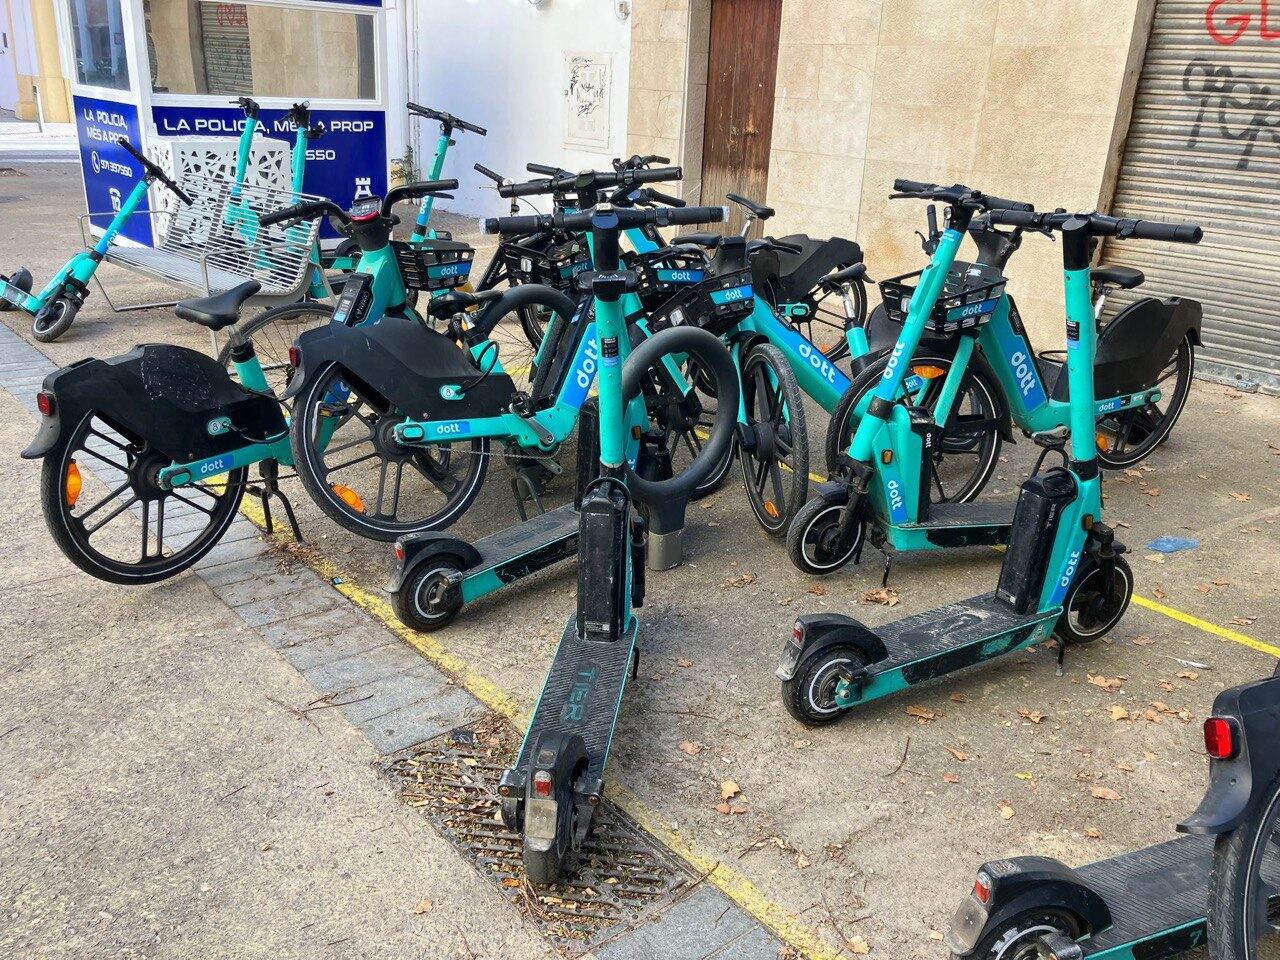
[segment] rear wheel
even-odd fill
[[[1101,568],[1091,560],[1083,561],[1063,602],[1063,611],[1055,627],[1055,634],[1067,643],[1076,644],[1093,642],[1108,633],[1124,615],[1133,594],[1133,577],[1131,569],[1123,557],[1117,556],[1114,561],[1114,577],[1109,584]]]
[[[838,644],[826,648],[802,661],[798,666],[792,679],[782,682],[782,700],[787,711],[795,719],[808,726],[822,726],[835,722],[849,709],[836,703],[836,694],[841,672],[850,668],[866,666],[868,661],[862,651],[850,644]]]
[[[1154,385],[1161,390],[1161,400],[1137,408],[1123,411],[1100,418],[1097,427],[1099,461],[1104,468],[1115,470],[1131,467],[1142,460],[1167,439],[1186,404],[1194,371],[1194,345],[1189,334],[1181,340]]]
[[[277,396],[281,395],[292,379],[294,372],[289,356],[289,351],[301,333],[313,328],[325,326],[332,322],[333,307],[327,305],[312,303],[296,303],[267,310],[237,327],[241,336],[251,342],[270,387]],[[217,360],[227,369],[233,380],[238,380],[230,355],[231,347],[229,342],[220,349]]]
[[[422,632],[443,628],[454,619],[463,606],[461,598],[446,593],[447,581],[453,575],[463,570],[465,566],[459,557],[451,555],[440,555],[423,562],[392,595],[394,609],[402,623]]]
[[[11,286],[16,288],[26,294],[30,294],[33,284],[32,274],[26,268],[21,268],[11,276],[0,275],[0,280],[4,280]],[[0,312],[5,312],[14,309],[14,305],[3,297],[0,297]]]
[[[116,584],[146,584],[172,577],[193,565],[217,544],[235,518],[248,473],[244,467],[176,489],[166,489],[158,483],[159,472],[173,462],[146,443],[128,439],[92,412],[73,428],[69,437],[46,455],[42,468],[41,499],[45,519],[58,548],[80,569],[99,579]]]
[[[1063,910],[1047,907],[1023,912],[1002,923],[987,933],[967,956],[967,960],[1038,960],[1037,940],[1044,935],[1057,934],[1076,940],[1082,934],[1082,926],[1075,916]]]
[[[579,829],[575,785],[588,766],[581,736],[552,734],[542,737],[534,753],[535,763],[527,784],[523,814],[523,859],[527,876],[531,883],[539,885],[555,884],[561,877],[565,861],[572,849],[574,838]],[[537,769],[551,768],[553,780],[549,797],[538,793]],[[545,762],[548,751],[554,752],[555,762]]]
[[[303,389],[295,404],[291,440],[297,474],[308,494],[327,516],[348,530],[374,540],[391,541],[405,534],[441,529],[456,521],[477,497],[487,469],[488,439],[425,445],[402,445],[395,440],[394,427],[408,419],[384,399],[347,383],[342,368],[331,364]]]
[[[32,325],[32,334],[37,341],[47,343],[55,341],[70,328],[78,312],[79,306],[70,300],[60,296],[49,302],[34,317]]]
[[[1276,777],[1262,794],[1253,813],[1233,831],[1217,838],[1210,878],[1208,917],[1209,956],[1215,960],[1274,960],[1280,956],[1280,777]]]
[[[809,473],[809,453],[804,408],[804,396],[785,358],[777,348],[769,344],[758,344],[749,350],[742,362],[742,389],[748,429],[753,436],[753,449],[738,451],[748,501],[759,524],[771,537],[785,537],[792,522],[808,497]]]

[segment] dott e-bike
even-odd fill
[[[629,335],[620,296],[638,283],[635,273],[619,269],[619,231],[652,225],[705,223],[725,219],[725,208],[617,209],[605,204],[583,213],[554,216],[554,226],[592,232],[594,272],[583,274],[581,284],[593,294],[593,349],[599,358],[599,478],[588,486],[580,504],[578,611],[567,623],[514,766],[503,774],[498,788],[505,825],[522,835],[524,864],[530,881],[543,884],[558,880],[567,857],[587,840],[602,793],[605,768],[627,678],[636,672],[639,623],[633,609],[643,604],[647,530],[635,506],[684,497],[717,465],[732,437],[737,384],[735,371],[722,343],[714,335],[692,326],[658,332],[628,355]],[[693,355],[714,380],[722,402],[702,450],[683,473],[661,480],[645,479],[628,468],[628,448],[633,442],[624,408],[640,395],[642,384],[668,354]],[[489,221],[488,230],[515,234],[540,228],[539,218],[517,217]]]
[[[1210,960],[1259,960],[1280,955],[1280,710],[1280,677],[1274,676],[1219,693],[1203,730],[1209,761],[1209,786],[1197,810],[1176,828],[1185,836],[1073,869],[1050,857],[1022,856],[987,862],[979,869],[973,889],[958,908],[945,941],[954,958],[969,960],[1139,960],[1170,957],[1208,944]]]
[[[1199,226],[1116,219],[1098,214],[1038,214],[1024,210],[994,209],[989,214],[993,223],[1062,232],[1068,378],[1070,382],[1069,431],[1035,435],[1043,450],[1036,472],[1020,488],[1009,544],[995,591],[871,629],[843,613],[800,616],[783,650],[777,672],[786,709],[796,718],[811,725],[828,724],[857,705],[1056,636],[1061,659],[1067,644],[1092,642],[1105,634],[1119,621],[1132,595],[1133,578],[1112,530],[1102,522],[1101,480],[1095,435],[1094,363],[1097,338],[1090,295],[1089,261],[1092,237],[1197,243],[1202,235]],[[885,430],[919,441],[911,408],[897,402],[911,343],[892,359],[854,438],[850,512],[856,518],[873,474],[871,460],[895,449],[877,438]],[[948,260],[972,211],[992,204],[960,194],[952,199],[952,223],[939,244]],[[926,272],[921,282],[921,301],[934,300],[946,271]],[[1064,464],[1038,472],[1046,457],[1056,452]],[[977,301],[977,309],[988,309],[989,297]],[[967,303],[948,308],[966,313]]]

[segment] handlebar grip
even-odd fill
[[[670,167],[644,168],[632,171],[629,175],[634,183],[643,183],[682,180],[683,174],[682,166],[671,166]]]
[[[766,239],[769,245],[779,250],[795,254],[802,254],[804,247],[770,237],[764,239]]]
[[[1135,238],[1161,241],[1194,244],[1199,243],[1203,235],[1202,227],[1189,223],[1178,224],[1139,220],[1128,235]]]
[[[687,206],[686,201],[679,198],[650,188],[647,193],[651,199],[674,208],[683,208]]]
[[[259,224],[264,227],[272,226],[286,221],[307,219],[324,212],[333,205],[327,201],[307,201],[266,214],[260,218]]]
[[[670,159],[664,156],[653,154],[645,156],[642,160],[644,164],[653,163],[658,163],[666,165],[670,163]]]
[[[893,188],[896,193],[925,193],[937,189],[937,184],[926,183],[899,178],[894,180]]]
[[[487,136],[487,129],[475,124],[462,120],[454,117],[457,127],[474,133],[480,136]]]
[[[504,184],[504,178],[492,170],[479,163],[474,163],[474,169],[479,173],[492,180],[499,185]]]
[[[483,221],[483,229],[485,233],[514,235],[535,233],[551,229],[555,226],[553,215],[524,215],[495,218],[488,218]]]
[[[521,183],[503,183],[498,186],[499,197],[511,198],[540,195],[554,192],[555,188],[554,183],[551,179],[542,179]]]
[[[989,195],[983,195],[981,199],[982,204],[988,211],[1001,210],[1009,210],[1027,212],[1034,211],[1034,205],[1027,202],[1016,201]]]
[[[559,176],[567,172],[558,167],[530,162],[526,166],[526,171],[545,177],[554,177]]]
[[[230,102],[240,107],[247,117],[254,118],[258,117],[260,110],[260,106],[254,99],[247,97],[241,97]]]
[[[415,102],[410,101],[406,103],[406,109],[411,113],[419,115],[429,119],[444,120],[444,115],[440,112],[421,105]]]
[[[714,207],[686,207],[682,209],[660,208],[649,211],[655,221],[662,225],[689,225],[707,223],[718,223],[728,221],[730,214],[728,207],[724,206]]]
[[[991,210],[988,216],[991,224],[1036,229],[1040,229],[1043,225],[1044,215],[1020,208],[996,208]]]

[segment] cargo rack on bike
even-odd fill
[[[289,226],[261,227],[260,220],[266,214],[316,197],[295,192],[289,188],[191,176],[181,184],[194,201],[189,205],[179,204],[175,209],[142,211],[150,216],[155,245],[150,247],[116,241],[107,250],[104,261],[169,284],[185,288],[193,295],[207,296],[225,292],[249,280],[258,280],[263,289],[251,301],[266,307],[300,300],[307,288],[320,224],[319,218]],[[117,312],[172,305],[176,300],[120,306],[113,302],[99,278],[98,285],[111,308]],[[93,246],[92,220],[111,214],[91,213],[79,217],[85,246]]]
[[[743,269],[708,278],[680,290],[650,317],[650,327],[654,333],[669,327],[688,325],[700,327],[718,336],[723,334],[751,314],[754,308],[754,295],[750,269]]]
[[[537,235],[504,242],[499,249],[512,284],[542,284],[567,293],[573,292],[574,276],[591,268],[591,256],[585,237],[568,234],[546,236]]]
[[[948,274],[943,289],[927,321],[927,328],[934,333],[949,334],[979,327],[989,319],[1004,291],[1006,280],[994,267],[956,262]],[[921,270],[880,281],[879,286],[887,316],[893,323],[904,324],[916,286],[913,282],[923,274]]]

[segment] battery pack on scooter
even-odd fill
[[[996,593],[999,598],[1010,605],[1016,614],[1027,614],[1038,603],[1063,510],[1076,498],[1076,483],[1071,473],[1064,468],[1055,467],[1025,481],[1020,489],[1007,551],[1002,566]]]
[[[631,599],[626,596],[626,568],[629,545],[628,520],[630,505],[626,489],[620,481],[602,480],[591,487],[582,498],[580,521],[580,561],[577,624],[579,638],[613,641],[619,640]]]

